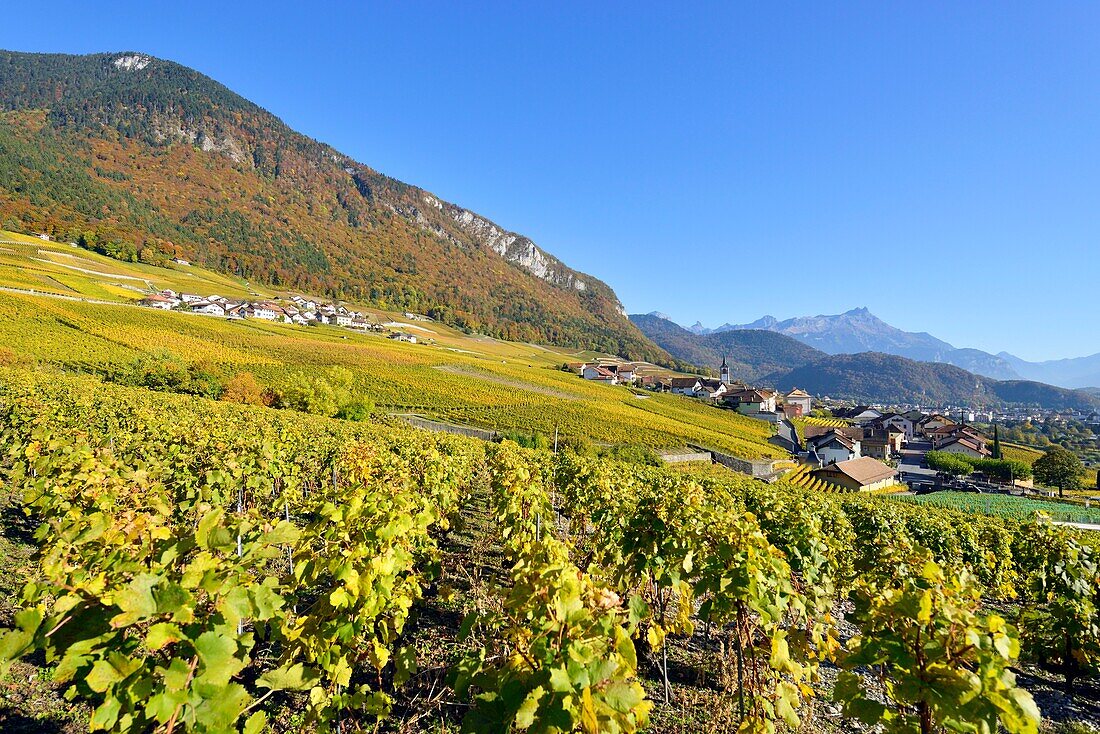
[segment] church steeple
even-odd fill
[[[726,361],[726,357],[724,355],[720,369],[720,379],[721,383],[726,385],[730,384],[730,371]]]

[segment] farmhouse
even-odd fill
[[[689,377],[673,377],[670,381],[669,391],[673,393],[690,396],[694,396],[698,390],[702,389],[702,383],[699,378]]]
[[[192,312],[210,315],[225,316],[225,307],[221,304],[202,300],[189,302],[189,305]]]
[[[974,458],[988,458],[992,453],[987,449],[984,442],[980,442],[971,436],[959,433],[961,434],[948,440],[940,445],[936,450],[944,452],[962,454]]]
[[[249,305],[246,312],[249,317],[267,320],[274,320],[281,319],[283,315],[283,311],[278,305],[271,302],[263,302]]]
[[[591,365],[585,364],[582,370],[582,377],[587,380],[602,382],[613,385],[618,383],[618,377],[615,372],[605,367],[598,365]]]
[[[799,406],[801,410],[800,415],[806,416],[810,414],[812,409],[812,396],[808,393],[798,388],[795,388],[784,395],[784,405]]]
[[[729,392],[723,398],[723,402],[735,408],[738,412],[746,415],[758,413],[775,413],[777,393],[769,389],[761,388],[749,388]]]
[[[818,461],[823,465],[848,461],[861,457],[861,441],[842,435],[834,429],[824,434],[807,439],[807,450],[812,457],[816,456]]]
[[[824,482],[851,491],[868,491],[893,485],[896,473],[894,469],[873,458],[862,457],[824,466],[811,472],[811,476]]]
[[[177,299],[160,294],[150,294],[141,299],[139,303],[146,306],[166,310],[170,310],[180,303]]]

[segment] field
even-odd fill
[[[688,441],[748,458],[782,458],[785,452],[767,442],[772,426],[680,396],[648,393],[587,382],[558,368],[576,356],[562,351],[468,335],[433,323],[419,325],[419,335],[432,343],[412,345],[332,326],[302,327],[250,320],[236,321],[129,306],[74,301],[22,293],[0,292],[0,342],[18,358],[77,371],[101,373],[150,353],[166,351],[192,362],[206,363],[229,376],[240,371],[252,372],[263,384],[285,388],[312,372],[340,366],[354,373],[356,390],[373,400],[381,412],[417,414],[483,428],[555,434],[596,444],[639,445],[654,449],[683,447]],[[400,316],[376,314],[384,320]]]
[[[923,495],[899,497],[902,501],[957,510],[1026,521],[1033,518],[1039,512],[1045,513],[1057,521],[1100,524],[1100,508],[1095,507],[1087,508],[1056,502],[1006,495],[953,492],[943,491]]]
[[[1002,441],[1002,452],[1006,459],[1021,461],[1030,465],[1043,456],[1044,452],[1039,449],[1027,446]],[[1082,480],[1082,489],[1073,494],[1095,495],[1097,491],[1097,468],[1086,468],[1085,474]]]
[[[173,263],[163,267],[140,263],[123,262],[66,243],[45,241],[38,238],[0,230],[0,287],[25,289],[65,296],[124,303],[133,303],[150,289],[161,290],[168,288],[180,292],[246,298],[272,295],[267,289],[256,289],[241,280],[195,266],[186,266]]]
[[[1036,734],[1040,718],[1094,717],[1092,668],[1082,668],[1077,693],[1052,704],[1049,673],[1033,664],[1049,655],[1046,632],[1068,642],[1064,659],[1095,663],[1097,657],[1062,612],[1081,609],[1079,586],[1034,594],[1040,570],[1060,564],[1085,586],[1099,582],[1092,552],[1076,531],[856,494],[809,492],[782,482],[770,486],[711,466],[666,469],[420,432],[103,384],[91,377],[0,367],[0,426],[7,450],[0,466],[0,659],[9,662],[0,699],[0,729],[25,731],[385,731],[415,733],[539,731],[714,733],[785,731],[840,734],[868,699],[924,675],[909,663],[923,651],[943,661],[922,690],[933,717],[1020,734]],[[1027,631],[1019,634],[983,608],[985,598]],[[881,670],[868,676],[859,656],[875,645]],[[908,699],[887,693],[886,708],[904,713]],[[1005,606],[1017,596],[1035,621]],[[1028,667],[1018,683],[1008,666]]]

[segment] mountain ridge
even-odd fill
[[[960,367],[941,362],[926,362],[874,351],[831,355],[807,345],[791,336],[769,330],[741,329],[697,335],[672,322],[662,320],[652,315],[632,315],[631,319],[648,336],[678,359],[697,364],[701,357],[713,366],[722,352],[729,356],[735,377],[786,391],[798,387],[817,395],[880,403],[943,404],[967,404],[975,407],[1011,404],[1038,405],[1050,409],[1073,409],[1090,411],[1100,409],[1098,395],[1024,380],[1002,381],[972,373]],[[761,343],[761,335],[771,339]]]
[[[45,232],[74,241],[84,235],[127,257],[180,257],[265,283],[384,306],[428,312],[445,323],[505,338],[587,348],[663,363],[671,359],[631,325],[615,292],[596,277],[576,271],[523,235],[412,184],[406,184],[290,128],[280,118],[209,77],[179,64],[136,51],[77,56],[0,51],[0,221],[10,228]]]
[[[697,322],[691,329],[694,333],[705,334],[744,329],[767,329],[788,335],[829,354],[853,354],[872,351],[906,357],[919,361],[947,363],[987,377],[1000,380],[1022,379],[1049,383],[1071,389],[1100,385],[1100,353],[1084,357],[1036,362],[1029,362],[1003,351],[995,354],[972,348],[958,348],[926,332],[908,332],[891,325],[876,316],[867,307],[859,307],[839,314],[796,317],[784,320],[768,315],[747,324],[726,324],[710,329]]]

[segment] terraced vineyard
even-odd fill
[[[497,430],[532,431],[600,444],[639,445],[654,449],[676,449],[692,442],[747,458],[782,458],[786,453],[766,441],[774,429],[770,425],[681,396],[630,392],[627,388],[591,383],[558,368],[574,356],[561,351],[467,335],[434,323],[420,326],[420,334],[434,343],[413,345],[330,326],[302,327],[252,320],[236,321],[129,306],[96,304],[14,293],[0,293],[0,342],[18,357],[71,370],[104,373],[150,353],[169,352],[189,362],[206,364],[228,376],[241,371],[252,372],[262,384],[282,389],[299,383],[313,371],[343,366],[353,374],[356,391],[373,401],[381,411],[419,414],[456,423]]]
[[[133,303],[151,288],[158,290],[169,288],[175,291],[243,298],[271,295],[265,288],[257,289],[241,280],[196,266],[187,266],[170,263],[164,266],[119,261],[66,243],[47,241],[26,235],[0,230],[0,286],[73,297],[81,297],[123,303]]]
[[[800,464],[798,467],[783,476],[783,481],[789,484],[808,490],[819,492],[836,492],[838,488],[813,477],[810,473],[814,467],[809,464]]]
[[[793,419],[796,424],[800,423],[804,424],[838,428],[850,425],[852,422],[839,418],[832,418],[809,416],[803,416]]]

